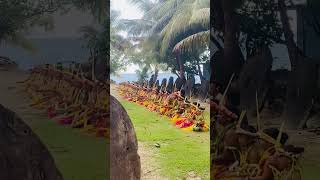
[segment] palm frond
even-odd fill
[[[128,2],[135,6],[142,11],[145,12],[151,9],[152,9],[155,4],[153,1],[147,0],[131,0]]]
[[[98,20],[98,22],[102,22],[106,20],[105,19],[108,13],[108,7],[110,3],[110,0],[95,0],[95,7],[92,9],[94,9],[94,13]]]
[[[181,10],[176,12],[176,13],[169,24],[165,27],[161,33],[163,36],[163,40],[161,43],[161,55],[165,57],[167,53],[170,52],[174,45],[176,44],[183,39],[195,33],[207,30],[209,30],[210,18],[210,9],[208,8],[202,8],[197,10],[193,7],[197,5],[194,1],[193,3],[187,4]]]
[[[111,10],[110,13],[110,24],[117,24],[120,17],[120,12],[115,10]]]
[[[114,27],[121,30],[125,30],[128,34],[133,35],[139,36],[140,35],[148,31],[152,28],[153,22],[149,20],[139,19],[129,19],[131,20],[125,19],[121,19],[123,20],[119,20],[118,24]]]
[[[184,39],[178,43],[177,43],[173,49],[173,52],[200,52],[206,49],[209,45],[210,31],[208,30],[209,31],[205,31],[194,34]]]
[[[196,10],[193,12],[189,22],[189,26],[197,25],[201,24],[204,27],[209,29],[210,23],[210,8],[201,8],[203,9]]]
[[[185,31],[185,28],[186,26],[189,22],[189,20],[192,14],[190,11],[183,12],[185,13],[176,12],[172,19],[169,23],[161,32],[161,36],[163,36],[163,41],[162,39],[160,52],[164,57],[168,51],[173,44],[174,40],[178,38],[181,34],[181,33]]]
[[[162,18],[164,16],[170,11],[176,9],[178,6],[179,2],[184,1],[182,0],[168,0],[157,4],[151,9],[149,11],[145,12],[144,19],[151,19],[158,20]]]
[[[153,26],[149,33],[149,34],[153,34],[161,32],[161,31],[169,22],[172,18],[175,13],[176,9],[171,9],[168,13],[158,20]]]
[[[140,48],[144,49],[144,51],[150,51],[155,52],[156,55],[162,57],[166,57],[174,50],[186,50],[191,51],[191,48],[195,48],[197,47],[201,49],[207,47],[209,43],[209,37],[208,33],[210,28],[210,0],[162,0],[164,1],[159,1],[150,9],[146,11],[142,19],[144,20],[134,20],[135,26],[138,24],[139,29],[132,29],[128,22],[121,29],[127,28],[126,31],[139,36],[140,37],[147,37],[141,44]],[[131,0],[131,3],[141,5],[146,3],[145,0]],[[157,39],[153,41],[150,36],[158,35]],[[150,23],[142,25],[141,21],[149,21]],[[196,52],[196,49],[192,50]]]

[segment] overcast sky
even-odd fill
[[[81,11],[77,10],[71,10],[70,12],[66,14],[56,13],[54,16],[54,22],[55,26],[54,30],[47,32],[42,29],[44,28],[36,28],[31,31],[28,36],[30,38],[77,38],[81,37],[81,33],[79,33],[79,29],[83,26],[89,25],[93,25],[94,21],[92,15],[89,13],[85,13]]]
[[[134,5],[129,2],[131,0],[111,0],[111,9],[116,10],[120,12],[120,18],[125,19],[140,19],[143,15],[143,13]],[[136,70],[140,69],[139,66],[135,65],[130,65],[128,66],[127,66],[126,70],[125,70],[119,73],[135,73]]]
[[[137,7],[132,4],[131,4],[129,0],[111,0],[111,8],[115,10],[120,11],[121,15],[121,18],[126,19],[138,19],[142,17],[143,15],[143,14]]]

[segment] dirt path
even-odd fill
[[[169,178],[163,177],[161,175],[161,166],[158,166],[160,165],[156,163],[156,153],[152,148],[147,146],[147,144],[140,142],[138,144],[138,153],[140,157],[141,161],[141,171],[142,169],[141,176],[141,180],[169,180]]]
[[[154,144],[150,142],[143,142],[138,140],[138,154],[140,155],[141,163],[141,171],[142,169],[141,175],[141,179],[144,180],[169,180],[173,178],[164,177],[163,174],[163,169],[159,164],[159,159],[161,155],[158,148],[156,148]],[[180,180],[201,180],[202,178],[196,176],[196,174],[192,171],[188,173],[187,173],[184,178],[175,178],[173,179]],[[116,85],[111,85],[111,91],[110,91],[113,96],[117,98],[121,101],[122,99],[118,94],[116,87]],[[171,168],[175,168],[177,167],[173,167]]]
[[[138,153],[140,157],[141,163],[141,180],[169,180],[169,178],[163,177],[161,175],[161,167],[160,165],[156,163],[156,152],[150,147],[145,143],[138,141]],[[111,87],[110,91],[111,95],[118,99],[120,98],[114,85],[111,85]]]

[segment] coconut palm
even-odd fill
[[[118,29],[114,25],[117,24],[119,17],[119,12],[112,10],[110,14],[110,19],[102,24],[95,27],[91,26],[85,26],[81,28],[81,30],[83,37],[87,42],[87,48],[89,49],[91,56],[90,58],[92,66],[92,77],[94,78],[95,74],[101,76],[100,80],[103,77],[107,78],[106,72],[108,68],[112,74],[114,74],[125,66],[126,62],[124,61],[123,52],[131,43],[126,39],[117,33]],[[100,68],[99,72],[94,73],[96,70],[96,68]],[[110,63],[112,64],[106,64],[109,62],[108,58],[111,58]],[[109,45],[110,47],[110,53],[109,50]]]
[[[205,40],[201,42],[208,45],[209,34],[210,10],[210,0],[177,0],[159,1],[151,6],[152,1],[144,0],[133,0],[131,1],[146,12],[141,20],[137,21],[135,20],[127,21],[126,24],[130,29],[133,34],[140,34],[145,33],[148,37],[156,34],[160,34],[160,54],[164,57],[173,50],[182,50],[182,49],[190,51],[195,50],[200,40]],[[201,38],[197,37],[201,35]],[[149,7],[153,8],[148,9]]]
[[[144,66],[142,69],[143,70],[136,70],[136,73],[138,77],[138,82],[141,83],[145,82],[145,81],[148,77],[148,67]]]
[[[16,46],[19,46],[27,50],[34,52],[35,48],[29,40],[24,37],[24,34],[30,29],[35,26],[44,27],[45,30],[51,30],[53,27],[53,18],[49,15],[56,11],[63,5],[55,2],[50,4],[45,1],[41,3],[37,1],[16,1],[4,0],[0,2],[0,42],[12,44]]]
[[[99,23],[103,23],[103,22],[108,20],[109,16],[109,8],[110,0],[71,0],[72,4],[78,8],[79,8],[85,11],[90,11],[91,13]]]
[[[177,62],[176,65],[179,66],[179,74],[182,79],[185,79],[184,63],[180,58],[181,53],[196,51],[199,52],[204,51],[208,46],[209,40],[210,4],[210,0],[175,0],[161,1],[137,0],[132,0],[132,3],[138,6],[145,13],[142,19],[138,20],[128,20],[122,21],[122,26],[127,27],[129,34],[136,36],[144,37],[147,39],[157,37],[157,44],[154,44],[153,53],[158,54],[160,59],[172,59],[173,53],[175,53]]]

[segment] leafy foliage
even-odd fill
[[[188,54],[191,53],[199,59],[199,55],[207,49],[209,45],[209,33],[210,11],[210,0],[170,0],[162,1],[140,0],[132,0],[132,3],[144,11],[144,15],[142,19],[136,20],[121,20],[120,27],[125,30],[130,36],[143,38],[143,40],[138,43],[139,52],[133,51],[125,52],[128,54],[134,54],[135,58],[132,58],[135,63],[142,63],[148,65],[152,65],[156,68],[165,64],[172,72],[176,73],[181,70],[176,60],[175,60],[177,53],[184,57],[182,61],[184,65],[188,64],[189,59]],[[189,73],[193,73],[197,71],[194,66],[187,66],[192,68],[185,68]]]
[[[320,2],[316,0],[308,0],[307,3],[306,9],[303,14],[304,17],[303,17],[308,25],[312,27],[315,32],[320,36],[320,13],[319,15]]]
[[[112,10],[111,9],[110,18],[110,31],[108,35],[109,35],[110,39],[110,73],[113,74],[117,74],[120,70],[124,70],[126,65],[128,64],[128,62],[124,54],[125,51],[127,47],[131,46],[131,42],[126,39],[122,36],[117,33],[120,30],[118,25],[119,17],[119,12]],[[107,40],[105,43],[109,43]],[[104,36],[107,37],[107,34]]]
[[[37,0],[2,0],[0,3],[0,41],[4,41],[10,43],[20,46],[28,50],[34,51],[35,47],[25,38],[24,39],[23,33],[27,31],[31,28],[35,26],[45,27],[45,30],[49,30],[54,27],[52,18],[50,15],[54,12],[58,11],[65,3],[64,1]]]
[[[245,45],[247,50],[247,54],[250,55],[254,53],[256,49],[260,47],[269,46],[275,43],[283,43],[282,36],[282,28],[280,24],[279,19],[277,16],[277,3],[274,1],[249,0],[245,0],[242,5],[238,10],[238,13],[240,17],[240,31],[245,34],[246,38],[245,39]]]
[[[95,18],[98,22],[102,23],[109,20],[109,8],[110,0],[69,0],[73,5],[85,11],[90,11],[91,13]]]
[[[136,70],[136,73],[138,77],[138,82],[143,83],[148,77],[148,69],[146,66],[141,69],[143,70]]]
[[[207,43],[209,40],[210,32],[209,30],[207,31],[199,32],[184,39],[175,45],[173,51],[190,52],[198,50],[200,52],[207,48]],[[191,50],[194,49],[196,50]]]
[[[284,43],[282,38],[283,32],[279,20],[277,12],[278,12],[277,7],[278,8],[276,1],[258,0],[243,0],[239,1],[234,1],[233,7],[235,7],[236,11],[236,16],[239,20],[239,44],[244,46],[247,52],[248,57],[254,53],[255,53],[256,49],[261,47],[274,45],[272,44],[277,43]],[[212,17],[213,21],[211,21],[214,31],[220,32],[220,36],[213,38],[218,38],[218,41],[224,41],[223,37],[224,29],[224,13],[222,9],[222,0],[213,0],[213,10]]]

